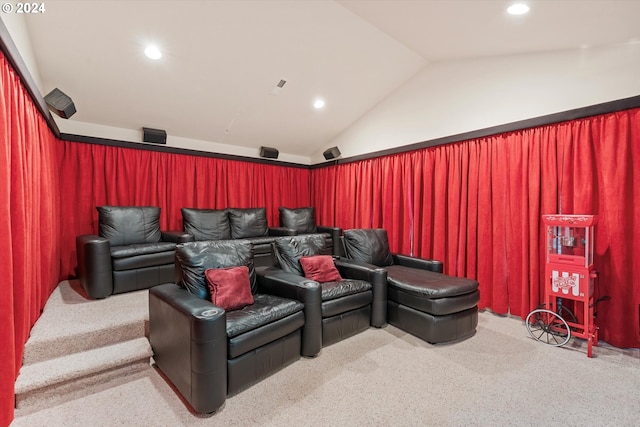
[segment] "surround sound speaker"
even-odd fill
[[[341,155],[341,153],[337,146],[328,149],[323,152],[323,155],[326,160],[331,160],[337,158]]]
[[[279,152],[277,149],[269,147],[261,147],[260,150],[260,156],[264,158],[268,158],[277,159],[279,154]]]
[[[143,142],[147,142],[161,144],[166,144],[167,134],[165,130],[148,128],[143,127]]]
[[[76,111],[76,109],[72,99],[57,88],[55,88],[48,94],[44,98],[47,105],[50,110],[62,118],[67,119],[71,117]]]

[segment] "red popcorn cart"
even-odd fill
[[[598,329],[595,324],[594,305],[594,289],[597,276],[593,263],[594,249],[594,230],[598,217],[594,215],[566,215],[559,214],[541,216],[546,227],[545,297],[544,304],[529,313],[525,321],[528,332],[534,339],[553,346],[564,346],[572,336],[588,340],[587,356],[592,358],[592,346],[598,346]],[[573,307],[573,311],[567,307],[566,302]]]

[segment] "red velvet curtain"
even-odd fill
[[[31,330],[53,289],[57,286],[59,277],[59,256],[58,243],[60,239],[58,188],[55,150],[56,140],[20,83],[19,79],[0,51],[0,219],[0,240],[4,249],[0,266],[2,285],[0,301],[0,413],[0,425],[8,425],[13,418],[14,404],[14,383],[20,368],[25,344]]]
[[[446,274],[477,278],[481,289],[480,306],[498,313],[507,313],[524,317],[543,300],[544,293],[544,229],[540,215],[548,213],[598,214],[600,220],[596,229],[596,267],[600,273],[597,296],[609,295],[612,300],[599,303],[597,322],[603,340],[620,347],[639,347],[640,266],[637,256],[640,251],[640,199],[640,108],[578,120],[482,138],[380,158],[332,166],[312,171],[312,200],[317,207],[319,222],[349,228],[384,227],[389,232],[391,251],[443,260]]]
[[[413,183],[412,175],[413,171],[412,165],[405,162],[406,155],[401,154],[340,165],[336,165],[314,170],[311,178],[312,202],[316,208],[317,222],[323,225],[336,225],[345,229],[354,228],[386,228],[389,235],[390,247],[397,252],[411,253],[414,235],[409,227],[413,213],[411,196]]]
[[[72,275],[77,262],[75,251],[75,237],[82,234],[96,233],[98,229],[96,205],[151,205],[161,207],[161,229],[166,230],[182,230],[182,224],[180,208],[185,207],[207,208],[218,209],[228,207],[266,207],[269,226],[279,226],[278,208],[282,206],[293,207],[309,206],[310,202],[309,187],[310,173],[308,169],[178,154],[172,154],[126,148],[61,141],[58,145],[58,166],[60,173],[60,194],[63,212],[63,232],[61,241],[62,271],[64,275]]]

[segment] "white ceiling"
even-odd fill
[[[276,147],[281,153],[310,158],[333,145],[331,141],[424,67],[438,61],[456,61],[471,58],[573,49],[586,45],[601,46],[640,41],[640,1],[539,0],[526,2],[532,7],[528,15],[511,17],[504,10],[514,1],[496,0],[343,0],[129,1],[78,1],[46,0],[46,12],[25,18],[44,94],[57,87],[72,97],[78,112],[69,120],[132,130],[148,127],[165,129],[170,136],[210,142],[213,151],[218,143],[258,150],[260,146]],[[142,54],[146,43],[157,44],[164,56],[154,62]],[[313,98],[320,96],[327,101],[322,111],[312,109]],[[271,93],[281,78],[288,82],[277,95]]]

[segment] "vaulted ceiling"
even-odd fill
[[[78,111],[69,121],[57,120],[62,132],[73,133],[81,123],[138,131],[144,126],[166,130],[170,138],[194,140],[194,148],[216,151],[216,144],[228,144],[255,153],[264,145],[298,157],[302,163],[332,145],[332,140],[423,68],[437,62],[621,44],[640,40],[640,1],[592,0],[527,1],[531,12],[521,16],[509,16],[505,9],[513,2],[501,0],[360,0],[118,1],[46,1],[46,12],[25,17],[44,95],[56,87],[72,97]],[[148,44],[156,45],[162,52],[160,60],[151,60],[142,53]],[[317,111],[312,104],[317,97],[325,100],[325,107]]]

